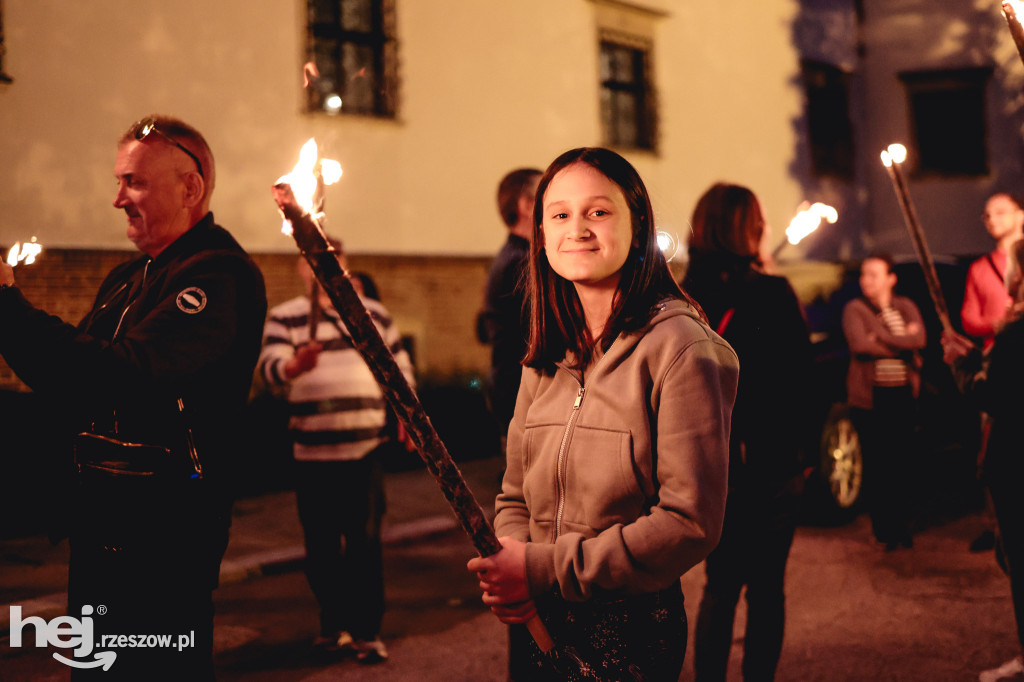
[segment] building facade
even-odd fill
[[[419,370],[440,374],[483,371],[489,353],[473,339],[473,322],[490,258],[505,238],[495,205],[496,183],[512,167],[543,166],[568,147],[612,145],[636,165],[650,188],[660,227],[684,243],[694,202],[713,181],[748,184],[762,197],[776,244],[803,199],[836,205],[841,221],[779,251],[779,261],[854,259],[875,247],[911,252],[878,152],[892,141],[908,140],[912,189],[934,250],[948,255],[984,251],[986,239],[977,217],[987,191],[1021,181],[1020,95],[1024,72],[998,10],[916,0],[786,0],[701,3],[672,0],[247,0],[139,2],[38,0],[3,0],[0,7],[0,171],[0,245],[37,237],[49,254],[18,275],[32,299],[72,320],[88,306],[95,279],[113,259],[130,257],[122,217],[112,209],[114,141],[132,121],[154,111],[178,115],[205,132],[218,160],[213,212],[257,258],[266,273],[273,303],[296,294],[295,245],[283,234],[268,188],[295,164],[301,145],[312,136],[345,169],[341,181],[325,190],[326,224],[352,254],[352,267],[371,271],[400,329],[413,338]],[[954,154],[917,155],[914,139],[943,140],[944,133],[962,141]],[[18,385],[0,366],[0,386]],[[928,113],[947,111],[957,109],[952,122]]]

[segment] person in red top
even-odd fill
[[[996,248],[991,252],[975,260],[969,268],[961,314],[961,322],[965,333],[979,341],[985,350],[990,347],[1012,301],[1005,284],[1009,249],[1024,234],[1024,206],[1020,198],[1005,192],[997,192],[988,198],[982,218],[987,231],[996,243]],[[985,551],[994,547],[994,520],[990,518],[993,527],[981,533],[970,545],[971,551]],[[983,457],[989,422],[983,416],[981,424],[982,440],[979,458]]]
[[[997,325],[1003,318],[1012,300],[1006,291],[1005,278],[1008,251],[1013,243],[1024,236],[1024,207],[1019,199],[1007,193],[999,192],[989,197],[982,216],[986,229],[996,243],[996,249],[974,261],[969,268],[961,317],[963,329],[968,335],[982,340],[986,348],[991,344]]]

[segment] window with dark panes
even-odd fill
[[[307,0],[307,61],[315,64],[319,76],[313,77],[307,91],[307,107],[308,111],[394,117],[397,110],[397,43],[395,35],[394,0]]]
[[[906,90],[917,161],[916,172],[923,174],[972,176],[987,175],[989,171],[986,139],[987,135],[985,95],[992,68],[981,68],[905,73],[899,76]]]
[[[814,173],[820,176],[835,176],[843,178],[852,178],[854,173],[853,135],[849,107],[849,85],[850,75],[833,65],[804,59],[801,65],[807,108],[807,120],[811,159]]]
[[[6,52],[6,44],[4,39],[3,20],[3,5],[2,0],[0,0],[0,83],[10,83],[14,81],[4,70],[4,59]]]
[[[610,146],[654,150],[656,140],[656,110],[651,82],[650,46],[634,40],[628,43],[615,40],[603,39],[600,44],[601,114],[605,143]]]

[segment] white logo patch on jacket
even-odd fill
[[[204,291],[197,287],[189,287],[180,292],[177,297],[176,302],[179,309],[188,314],[195,314],[200,312],[207,306],[207,297]]]

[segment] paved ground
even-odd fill
[[[463,568],[472,547],[454,523],[436,486],[424,471],[388,475],[389,515],[386,556],[388,606],[383,635],[388,642],[392,659],[384,666],[362,667],[351,661],[317,659],[310,651],[316,608],[298,566],[301,544],[291,493],[277,493],[239,501],[221,589],[217,593],[217,663],[219,680],[287,681],[341,679],[353,681],[416,680],[443,682],[505,680],[505,636],[503,627],[479,604],[474,582]],[[997,665],[1017,653],[1008,584],[989,553],[972,555],[966,548],[985,524],[977,511],[933,517],[918,529],[914,549],[885,553],[873,543],[865,516],[841,527],[800,527],[787,572],[788,616],[785,645],[777,677],[778,681],[974,680],[981,669]],[[0,542],[0,596],[4,602],[39,606],[41,613],[59,614],[63,579],[60,547],[53,549],[38,539]],[[44,650],[12,649],[0,640],[0,681],[67,680],[67,670]],[[490,503],[501,462],[493,459],[462,463],[463,471],[481,500]],[[703,582],[702,566],[682,578],[691,620],[691,640],[683,680],[692,680],[692,628]],[[745,610],[740,604],[729,681],[738,680]],[[46,595],[58,595],[49,600],[31,601]]]

